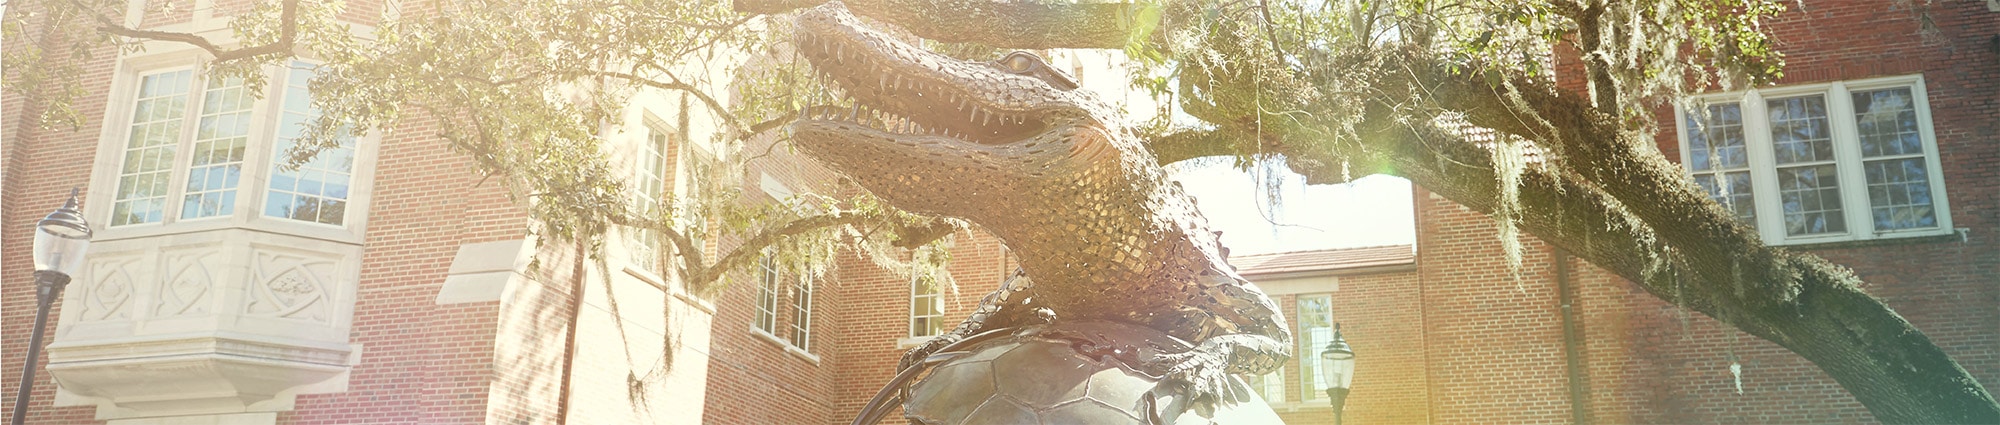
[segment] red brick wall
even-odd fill
[[[32,245],[34,223],[62,204],[71,187],[82,187],[87,193],[94,188],[88,187],[113,72],[105,58],[116,56],[116,50],[106,47],[90,52],[99,62],[79,65],[84,74],[78,76],[85,91],[70,105],[82,120],[75,131],[68,128],[42,129],[32,123],[41,110],[12,91],[0,95],[5,101],[6,140],[0,140],[6,172],[0,194],[4,196],[4,217],[0,217],[0,269],[6,270],[0,284],[0,366],[0,381],[6,382],[0,392],[0,411],[12,412],[36,310],[35,280],[33,276]],[[28,415],[29,423],[91,423],[96,409],[89,407],[53,407],[56,388],[45,368],[48,354],[44,350],[38,361]],[[54,340],[56,324],[63,304],[59,298],[51,313],[44,344]],[[15,6],[7,10],[7,19],[14,20],[31,10]],[[28,40],[24,36],[5,40],[10,51]],[[69,55],[52,51],[44,57],[52,61],[69,60]],[[68,40],[52,39],[50,46],[65,46]]]
[[[834,421],[834,382],[840,369],[836,368],[840,348],[846,343],[844,306],[850,302],[840,273],[830,273],[814,284],[810,338],[807,350],[815,359],[787,351],[790,320],[789,307],[795,294],[788,281],[780,283],[773,334],[775,340],[757,335],[753,329],[759,283],[755,271],[727,277],[726,287],[717,295],[708,374],[707,404],[701,420],[712,424],[825,423]],[[741,176],[723,176],[719,178],[741,178],[745,203],[763,203],[777,201],[758,186],[767,173],[795,193],[839,194],[844,189],[832,173],[782,148],[768,149],[771,139],[758,139],[742,150],[764,156],[746,165]],[[739,240],[718,241],[726,249],[733,249]]]
[[[1417,194],[1419,279],[1422,286],[1423,330],[1428,357],[1431,420],[1442,423],[1565,423],[1571,419],[1562,346],[1562,328],[1549,253],[1538,240],[1524,239],[1519,278],[1509,273],[1494,220],[1419,189]]]
[[[1427,338],[1421,325],[1426,320],[1419,275],[1414,269],[1360,274],[1338,274],[1338,291],[1276,296],[1297,338],[1305,338],[1299,328],[1298,301],[1301,297],[1331,294],[1333,320],[1341,324],[1343,336],[1357,352],[1353,390],[1343,408],[1342,419],[1348,423],[1425,423],[1430,419],[1427,361]],[[1321,347],[1303,347],[1285,365],[1286,400],[1269,400],[1274,404],[1293,403],[1290,408],[1279,407],[1280,417],[1291,425],[1333,424],[1332,408],[1323,394],[1316,394],[1317,399],[1304,401],[1302,392],[1314,386],[1301,382],[1303,365],[1317,362]],[[1262,280],[1252,275],[1251,281]]]
[[[1911,10],[1872,2],[1809,3],[1780,15],[1769,26],[1788,60],[1781,86],[1922,73],[1941,160],[1953,226],[1969,230],[1967,240],[1888,241],[1862,246],[1794,246],[1850,268],[1869,284],[1866,288],[1919,328],[1991,390],[2000,382],[2000,341],[1993,336],[2000,323],[1993,306],[2000,305],[2000,278],[1993,273],[2000,261],[1994,212],[2000,184],[1993,169],[2000,157],[2000,58],[1994,35],[2000,32],[2000,20],[1980,2],[1940,2],[1924,5],[1937,30],[1933,39],[1920,35],[1919,17]],[[1612,297],[1608,302],[1632,308],[1626,316],[1642,324],[1632,350],[1653,355],[1643,374],[1655,376],[1657,392],[1646,409],[1634,409],[1632,414],[1672,421],[1773,422],[1867,422],[1873,420],[1855,401],[1814,367],[1763,340],[1719,328],[1710,318],[1689,317],[1642,294]],[[1732,349],[1744,362],[1745,395],[1735,396],[1723,355]],[[1678,140],[1669,110],[1662,110],[1663,130],[1656,136],[1660,147],[1670,158],[1678,157]]]
[[[460,245],[528,237],[524,211],[507,198],[500,181],[481,182],[472,162],[437,138],[434,120],[408,116],[383,137],[376,161],[375,187],[351,342],[362,347],[361,364],[352,369],[348,392],[300,396],[296,410],[280,416],[287,423],[446,423],[479,422],[486,419],[488,393],[494,377],[492,366],[500,301],[437,305],[435,300]],[[550,288],[566,295],[566,281],[555,281]],[[569,264],[544,264],[545,268],[567,272]],[[556,327],[547,337],[564,338],[560,323]],[[553,400],[542,413],[544,418],[553,418]]]
[[[840,372],[835,413],[828,423],[847,423],[857,416],[864,405],[894,376],[897,363],[908,348],[898,345],[898,340],[909,336],[910,278],[892,274],[859,257],[847,256],[840,263],[841,290],[843,294],[841,344],[837,366]],[[997,288],[1001,282],[1016,266],[999,240],[983,232],[974,231],[955,234],[949,271],[956,281],[956,288],[945,288],[944,297],[946,308],[943,316],[948,330],[969,315],[980,299]],[[899,409],[884,420],[885,424],[904,423]]]

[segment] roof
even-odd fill
[[[1414,246],[1410,245],[1390,245],[1384,246],[1316,250],[1233,256],[1228,260],[1237,270],[1238,274],[1246,276],[1352,269],[1415,264]]]

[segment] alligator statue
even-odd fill
[[[1229,374],[1263,374],[1280,366],[1290,356],[1291,335],[1277,305],[1225,262],[1226,250],[1179,186],[1165,178],[1165,172],[1114,110],[1034,54],[1019,51],[992,62],[968,62],[937,54],[866,27],[837,1],[807,11],[796,20],[794,47],[852,103],[851,107],[812,107],[788,128],[798,148],[898,207],[917,212],[963,218],[1000,237],[1019,259],[1021,271],[984,299],[973,315],[953,330],[909,352],[898,367],[911,369],[937,349],[987,330],[1054,321],[1093,320],[1137,324],[1195,344],[1179,352],[1119,353],[1146,372],[1183,385],[1196,399],[1209,399],[1226,386]]]

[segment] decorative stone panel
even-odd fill
[[[246,228],[224,228],[175,234],[120,237],[115,231],[95,242],[87,277],[65,293],[65,307],[49,350],[49,372],[59,384],[58,405],[96,405],[98,419],[144,422],[222,420],[268,423],[274,413],[291,409],[295,395],[344,391],[348,370],[359,359],[359,348],[348,343],[358,280],[361,245]]]

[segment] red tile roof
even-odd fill
[[[1386,246],[1300,251],[1236,256],[1229,259],[1230,263],[1236,267],[1238,274],[1246,276],[1316,271],[1324,271],[1414,264],[1415,257],[1413,245],[1391,245]]]

